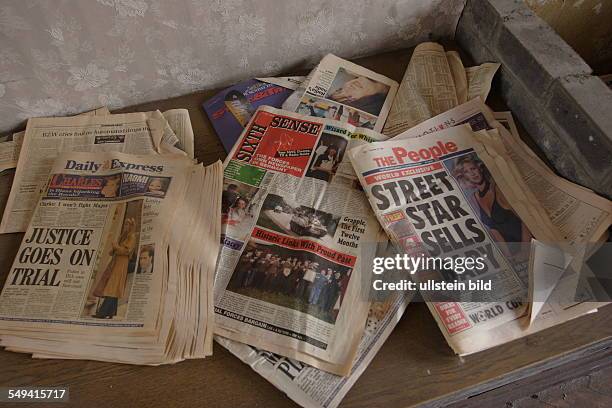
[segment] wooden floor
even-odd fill
[[[343,401],[342,407],[406,407],[413,406],[494,407],[597,406],[582,403],[595,401],[595,397],[609,398],[611,370],[605,366],[612,360],[612,306],[608,306],[595,313],[490,350],[464,358],[454,356],[424,304],[414,304],[409,306],[402,320],[369,367]],[[159,367],[140,367],[85,361],[31,360],[29,356],[0,351],[0,386],[63,385],[70,387],[71,405],[78,407],[126,407],[141,406],[154,407],[195,406],[211,408],[218,407],[290,407],[295,405],[279,391],[215,343],[213,358]],[[225,154],[200,105],[215,92],[205,91],[162,101],[148,103],[120,110],[124,112],[183,107],[189,109],[196,136],[195,149],[197,158],[206,164],[224,158]],[[410,50],[357,60],[360,64],[400,81],[410,57]],[[23,234],[0,235],[0,284],[3,284]],[[6,171],[0,178],[0,210],[4,207],[11,183],[12,174]],[[504,108],[503,101],[494,95],[489,102],[496,111]]]

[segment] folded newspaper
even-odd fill
[[[485,101],[490,90],[493,77],[500,65],[499,63],[487,63],[474,67],[465,68],[458,53],[454,51],[445,51],[444,47],[437,43],[427,42],[418,45],[414,50],[408,66],[392,104],[382,132],[389,136],[394,136],[413,127],[424,121],[479,96]]]
[[[88,359],[125,363],[154,365],[175,362],[188,358],[201,358],[212,353],[212,326],[213,320],[212,283],[220,232],[220,206],[222,167],[219,162],[208,167],[193,164],[185,155],[130,155],[118,152],[78,153],[59,153],[48,171],[47,180],[35,207],[25,235],[0,296],[0,345],[12,351],[32,353],[34,357]]]
[[[305,115],[336,120],[356,126],[380,131],[383,127],[398,87],[397,82],[351,62],[340,58],[332,54],[328,54],[321,61],[310,73],[297,89],[282,105],[283,109],[296,112]]]
[[[76,117],[45,118],[31,118],[23,135],[18,134],[18,141],[14,147],[19,147],[17,167],[13,183],[0,225],[0,233],[24,232],[28,224],[52,165],[58,154],[65,151],[96,152],[116,151],[134,154],[148,154],[181,153],[179,149],[173,146],[179,143],[193,158],[193,134],[187,110],[168,111],[163,114],[159,111],[110,115],[105,107]],[[181,140],[170,126],[166,116],[171,119],[172,123],[180,130]]]

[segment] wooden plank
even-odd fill
[[[487,351],[463,358],[456,357],[447,345],[435,322],[423,304],[409,305],[404,317],[367,370],[347,396],[342,407],[405,407],[418,405],[437,406],[461,400],[561,365],[588,357],[597,359],[602,347],[610,344],[612,333],[612,307],[608,305],[604,310]],[[0,386],[39,385],[68,385],[71,389],[71,406],[128,407],[138,405],[152,407],[189,406],[195,403],[208,407],[286,407],[295,405],[265,380],[215,343],[213,357],[205,360],[189,361],[174,365],[158,367],[141,367],[85,361],[32,360],[30,356],[0,351]],[[207,165],[226,156],[200,104],[216,92],[203,91],[188,95],[122,109],[120,112],[172,109],[181,107],[189,109],[196,137],[195,150],[197,158]],[[360,64],[397,80],[401,79],[411,54],[410,49],[357,60]],[[0,284],[3,284],[23,234],[0,235]],[[0,209],[6,200],[12,175],[8,172],[0,176]],[[503,101],[493,95],[492,104],[497,109],[506,109]]]

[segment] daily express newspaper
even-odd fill
[[[397,82],[351,62],[340,58],[332,54],[327,54],[292,95],[282,105],[283,109],[296,112],[305,115],[341,121],[356,126],[380,131],[383,127],[395,96],[398,86]]]
[[[176,206],[186,192],[190,161],[186,156],[161,159],[155,156],[135,156],[114,152],[96,153],[61,152],[52,166],[41,198],[36,207],[0,297],[0,326],[3,346],[28,347],[24,340],[11,343],[10,336],[35,332],[40,339],[51,333],[77,336],[79,341],[94,341],[87,358],[114,360],[117,355],[104,347],[105,343],[120,338],[123,346],[156,346],[146,343],[145,335],[169,328],[160,327],[161,313],[169,307],[163,304],[168,284],[167,249],[162,245],[171,226]],[[146,353],[140,354],[132,349],[131,362],[143,364],[158,363]],[[59,343],[54,351],[68,354],[75,345]]]
[[[28,122],[22,144],[13,184],[0,225],[0,233],[23,232],[25,231],[53,163],[58,154],[65,151],[96,152],[116,151],[135,154],[157,154],[161,151],[162,139],[169,133],[165,130],[167,123],[161,114],[155,115],[149,113],[131,113],[118,115],[82,116],[59,118],[32,118]]]
[[[351,367],[368,313],[367,295],[362,294],[362,275],[368,272],[375,249],[374,242],[379,236],[380,228],[359,185],[346,153],[349,146],[365,141],[384,140],[383,136],[367,129],[357,129],[349,124],[310,117],[262,106],[255,114],[225,162],[225,175],[222,209],[225,230],[215,284],[216,334],[298,360],[333,373],[347,375]]]
[[[474,328],[491,329],[522,316],[525,311],[524,299],[527,291],[530,242],[533,237],[545,240],[552,239],[547,226],[541,224],[531,202],[525,202],[515,190],[522,188],[521,180],[516,180],[509,168],[500,166],[493,150],[478,140],[468,124],[431,134],[426,138],[395,140],[360,146],[349,151],[349,155],[373,208],[392,241],[406,253],[446,259],[460,257],[483,257],[485,268],[466,270],[461,274],[452,269],[436,266],[421,268],[414,277],[424,281],[429,277],[447,282],[467,282],[471,280],[491,281],[493,290],[481,292],[472,300],[473,293],[465,290],[457,294],[442,293],[450,299],[445,301],[434,293],[422,293],[449,342],[459,354],[467,354],[478,350],[462,346],[461,340],[471,334]]]

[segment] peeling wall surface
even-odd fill
[[[408,47],[425,40],[453,36],[465,0],[256,0],[26,0],[12,1],[2,0],[0,4],[0,132],[11,130],[29,117],[70,114],[104,105],[115,108],[229,84],[245,78],[272,75],[297,67],[313,66],[327,52],[348,58]]]
[[[560,35],[568,44],[574,48],[593,69],[595,73],[600,75],[612,73],[612,1],[608,0],[527,0],[528,5]]]

